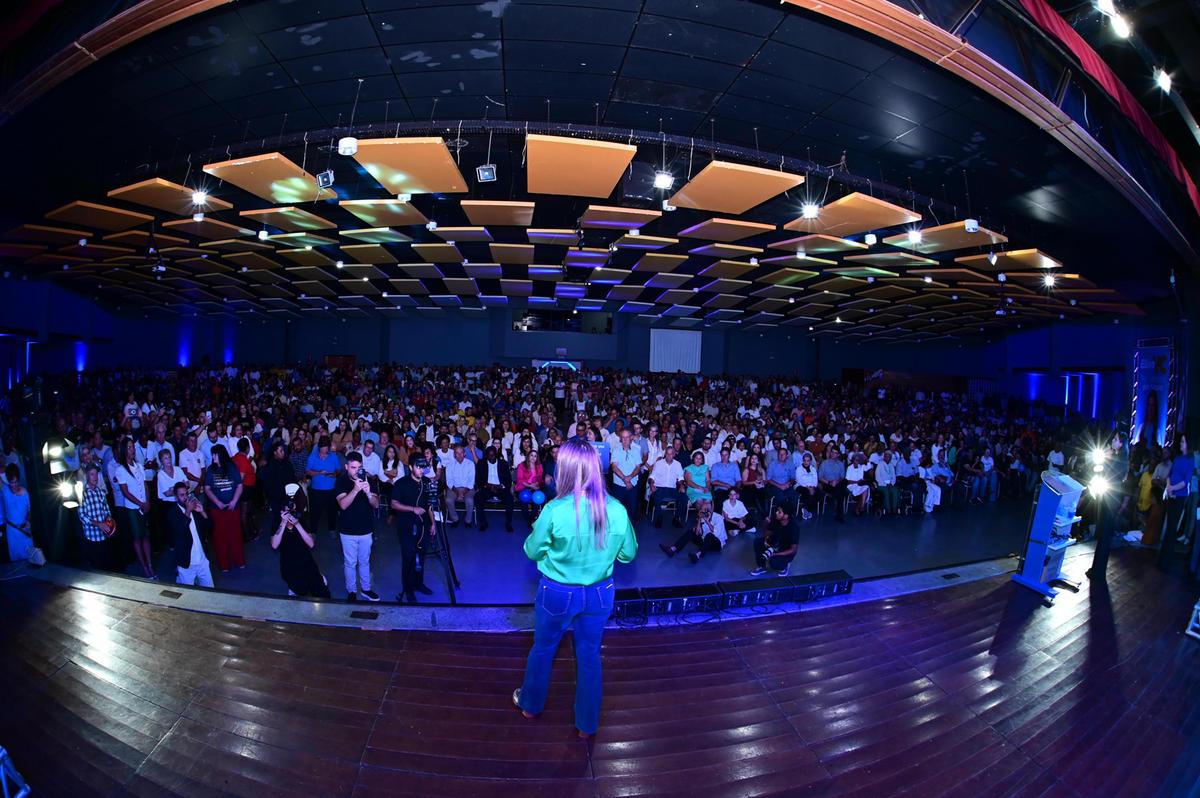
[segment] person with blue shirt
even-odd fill
[[[792,489],[794,470],[790,465],[790,460],[786,446],[779,445],[776,449],[776,456],[767,464],[766,471],[767,491],[773,502],[777,506],[784,503],[792,503],[795,497]]]
[[[310,498],[311,516],[311,528],[314,533],[318,532],[321,518],[325,516],[328,520],[328,527],[332,532],[336,526],[336,507],[334,489],[336,478],[341,468],[340,459],[331,450],[331,439],[327,434],[318,439],[317,449],[309,455],[306,466],[306,474],[311,480],[311,494]]]
[[[633,444],[632,433],[628,430],[622,430],[619,436],[619,444],[611,452],[612,496],[618,500],[626,510],[630,518],[634,518],[637,496],[637,487],[643,467],[643,456],[641,448]]]
[[[719,461],[712,465],[709,476],[714,506],[718,508],[723,507],[730,491],[735,488],[740,479],[741,473],[737,464],[731,461],[731,450],[727,447],[723,447],[720,452]]]
[[[1165,493],[1166,499],[1166,525],[1161,538],[1158,556],[1158,567],[1165,571],[1169,569],[1174,558],[1175,549],[1183,523],[1183,513],[1188,503],[1192,476],[1195,469],[1195,465],[1186,436],[1180,436],[1178,443],[1178,455],[1172,460]]]

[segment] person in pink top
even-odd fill
[[[513,493],[519,497],[522,490],[536,491],[543,490],[544,480],[543,466],[538,462],[536,450],[527,452],[523,461],[517,466]],[[530,502],[522,502],[522,513],[527,523],[532,525],[533,521],[540,510],[540,506]]]

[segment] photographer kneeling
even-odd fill
[[[783,504],[775,506],[773,516],[765,531],[764,537],[755,540],[754,545],[757,567],[749,573],[754,576],[761,576],[771,570],[777,571],[776,576],[788,576],[790,563],[795,557],[798,547],[798,530],[795,521]]]
[[[288,484],[285,489],[286,500],[280,511],[280,522],[270,541],[271,547],[280,553],[280,574],[287,585],[290,594],[298,597],[331,598],[327,582],[321,573],[311,551],[315,544],[314,539],[299,520],[303,509],[300,504],[305,496],[297,484]]]

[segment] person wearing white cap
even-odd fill
[[[300,520],[305,497],[298,484],[290,483],[283,489],[287,500],[280,512],[280,521],[270,541],[271,547],[280,553],[280,574],[288,587],[289,595],[304,597],[331,598],[327,582],[321,573],[312,553],[315,542],[311,534],[305,529]]]

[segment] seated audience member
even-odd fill
[[[743,499],[752,510],[760,515],[765,514],[765,503],[767,496],[765,474],[761,466],[761,456],[755,452],[750,452],[744,459],[745,465],[742,471],[741,479],[738,486]]]
[[[280,574],[288,589],[289,595],[300,597],[330,598],[331,594],[326,580],[321,573],[312,553],[315,543],[314,539],[303,526],[299,517],[284,508],[279,513],[279,523],[270,541],[271,547],[280,553]],[[299,485],[292,484],[286,487],[294,490],[293,495],[299,490]]]
[[[817,504],[820,491],[819,474],[818,469],[814,464],[812,452],[805,451],[801,455],[800,462],[795,471],[795,490],[799,500],[800,513],[803,520],[809,520],[817,508]]]
[[[781,445],[775,451],[774,455],[770,457],[766,470],[767,493],[771,501],[775,504],[794,502],[794,495],[791,488],[793,483],[794,469],[790,467],[790,459],[787,449]]]
[[[851,456],[852,463],[846,468],[845,482],[848,493],[855,500],[855,515],[860,516],[866,511],[870,488],[865,460],[865,456],[861,453],[857,453]]]
[[[489,446],[485,452],[485,459],[476,465],[476,512],[480,531],[488,529],[488,523],[484,503],[496,501],[504,508],[506,530],[510,533],[514,531],[512,523],[513,509],[512,476],[507,462],[500,458],[498,449],[494,446]]]
[[[651,471],[649,489],[650,493],[649,504],[654,510],[655,528],[661,528],[663,507],[672,502],[674,506],[673,526],[682,527],[687,507],[683,468],[675,458],[676,449],[669,445],[664,451],[664,459],[657,461]]]
[[[924,455],[918,470],[918,474],[925,486],[925,498],[923,508],[925,513],[932,513],[935,507],[941,505],[941,494],[948,481],[949,477],[937,473],[929,455]]]
[[[211,525],[202,504],[196,497],[189,494],[186,484],[180,483],[174,486],[173,502],[166,511],[169,538],[172,542],[173,555],[177,573],[177,583],[190,586],[214,587],[211,568],[203,544],[210,536]]]
[[[919,467],[914,467],[907,458],[902,454],[896,458],[896,483],[898,488],[910,491],[913,497],[913,512],[924,513],[926,486],[925,480],[919,475]]]
[[[756,516],[752,514],[741,500],[737,487],[730,490],[720,509],[725,525],[731,536],[747,533],[754,534],[758,523]]]
[[[531,493],[538,491],[544,491],[544,470],[538,460],[537,452],[531,449],[526,451],[524,461],[517,466],[513,490],[514,495],[519,497],[522,491],[527,490]],[[525,522],[531,526],[540,512],[540,506],[531,501],[522,503],[522,512]]]
[[[899,493],[897,487],[897,479],[896,466],[893,461],[892,451],[885,450],[874,470],[875,486],[881,498],[881,514],[885,516],[897,514],[899,507]]]
[[[632,432],[623,429],[618,438],[618,443],[611,451],[611,493],[625,508],[631,520],[635,517],[637,498],[637,487],[643,467],[643,452],[640,446],[634,444]]]
[[[461,501],[464,506],[463,514],[468,524],[475,523],[475,512],[476,484],[478,464],[467,458],[465,447],[458,445],[453,448],[452,457],[445,469],[446,489],[446,516],[452,527],[458,527],[460,519],[457,503]]]
[[[828,450],[828,457],[822,461],[818,469],[818,481],[823,494],[831,499],[835,505],[836,517],[839,522],[843,522],[845,509],[844,503],[849,493],[846,481],[846,470],[840,458],[840,452],[836,446],[831,446]]]
[[[763,536],[754,540],[755,556],[757,567],[749,573],[753,576],[761,576],[772,570],[779,576],[788,576],[789,567],[797,552],[799,532],[796,524],[788,508],[781,504],[775,506],[772,518],[767,526]]]
[[[701,499],[712,501],[712,495],[709,487],[710,467],[704,460],[704,453],[700,450],[695,450],[692,455],[692,463],[684,471],[685,484],[688,504],[693,505]]]
[[[731,460],[732,453],[729,448],[721,448],[718,462],[712,465],[710,471],[710,482],[712,489],[714,507],[722,507],[731,490],[735,490],[740,478],[740,468]]]
[[[694,527],[685,531],[671,546],[661,542],[659,546],[668,557],[672,557],[679,551],[687,547],[690,542],[698,548],[689,555],[692,562],[697,563],[706,553],[719,552],[728,540],[723,516],[714,514],[711,499],[701,498],[696,501],[697,518]],[[693,457],[703,461],[703,453],[698,450]]]

